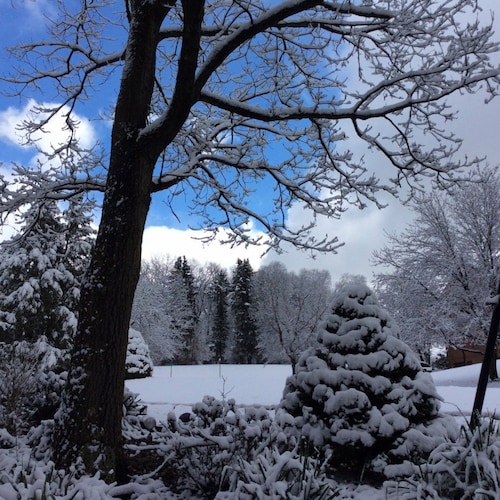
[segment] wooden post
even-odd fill
[[[483,360],[479,377],[477,389],[471,416],[470,425],[471,431],[479,425],[486,390],[491,366],[493,362],[496,362],[496,343],[500,322],[500,280],[499,280],[496,297],[495,298],[496,302],[493,312],[488,336]]]

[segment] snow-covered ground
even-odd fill
[[[291,367],[284,365],[269,365],[214,365],[155,367],[153,376],[145,379],[131,380],[126,384],[131,391],[139,394],[140,398],[148,405],[148,413],[160,420],[164,420],[169,411],[174,411],[178,415],[190,410],[192,404],[201,401],[205,394],[221,399],[233,398],[238,405],[261,405],[272,407],[279,403],[287,375],[291,375]],[[442,411],[457,416],[470,416],[480,370],[480,364],[434,372],[432,374],[438,392],[443,399]],[[489,383],[483,408],[484,412],[500,414],[500,381]],[[497,366],[500,372],[500,360]]]

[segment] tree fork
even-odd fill
[[[53,440],[54,460],[58,468],[67,468],[81,460],[87,472],[102,471],[106,480],[123,479],[121,427],[125,361],[130,317],[134,294],[140,271],[142,237],[150,202],[151,176],[156,160],[139,140],[139,132],[146,124],[153,89],[159,28],[167,10],[144,2],[140,9],[132,9],[125,64],[116,109],[112,137],[110,162],[100,225],[90,264],[82,284],[78,327],[73,346],[71,366],[61,408],[56,416]]]

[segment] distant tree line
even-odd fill
[[[254,272],[248,259],[238,259],[231,272],[214,263],[201,266],[191,263],[183,256],[174,260],[167,258],[144,263],[135,297],[132,316],[132,326],[141,331],[150,348],[155,364],[219,362],[238,363],[255,363],[259,362],[290,363],[294,366],[300,353],[313,341],[316,328],[328,307],[332,296],[331,278],[327,271],[303,270],[298,274],[288,271],[283,264],[273,263]]]
[[[133,305],[131,326],[141,332],[149,346],[155,364],[220,362],[227,363],[288,363],[295,367],[299,354],[310,345],[331,302],[333,292],[328,271],[303,270],[298,273],[288,271],[282,264],[274,262],[255,271],[248,260],[239,259],[230,271],[212,262],[203,266],[182,257],[144,262]],[[490,297],[494,295],[500,270],[500,176],[494,167],[474,171],[470,181],[456,185],[447,192],[431,192],[413,201],[414,221],[403,233],[389,235],[389,244],[374,254],[374,261],[383,268],[374,276],[377,295],[396,320],[402,338],[425,359],[431,346],[437,344],[460,346],[484,343],[492,308]],[[20,232],[0,245],[0,343],[35,342],[43,336],[51,346],[64,351],[70,348],[78,320],[80,288],[95,236],[92,226],[94,203],[83,196],[70,201],[48,200],[42,205],[28,207],[18,220]],[[336,284],[336,291],[350,281],[364,282],[364,277],[347,275]]]
[[[299,354],[313,339],[316,326],[329,304],[332,295],[330,275],[325,271],[304,270],[297,274],[287,271],[283,264],[273,263],[255,272],[247,259],[238,259],[231,271],[212,263],[201,266],[182,257],[144,262],[134,302],[131,326],[143,334],[156,364],[177,363],[191,364],[209,362],[253,363],[260,362],[289,363],[294,365]],[[11,343],[18,341],[34,342],[43,337],[54,347],[65,351],[70,348],[77,324],[81,281],[96,236],[91,225],[94,203],[82,197],[70,202],[48,201],[42,206],[28,209],[20,220],[20,232],[0,245],[0,342]]]

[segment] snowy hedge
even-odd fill
[[[304,352],[299,361],[296,372],[287,380],[281,407],[294,418],[294,426],[311,447],[319,449],[328,457],[334,469],[359,476],[366,472],[382,477],[405,472],[402,467],[386,468],[390,464],[401,464],[408,458],[425,457],[448,436],[453,437],[457,432],[454,422],[439,416],[439,398],[430,375],[422,371],[419,360],[406,344],[395,337],[397,330],[391,317],[378,303],[368,287],[359,284],[347,286],[334,300],[331,313],[321,326],[317,344]]]
[[[150,355],[148,347],[139,331],[129,328],[129,334],[126,361],[126,379],[143,378],[151,376],[153,371],[153,362]]]

